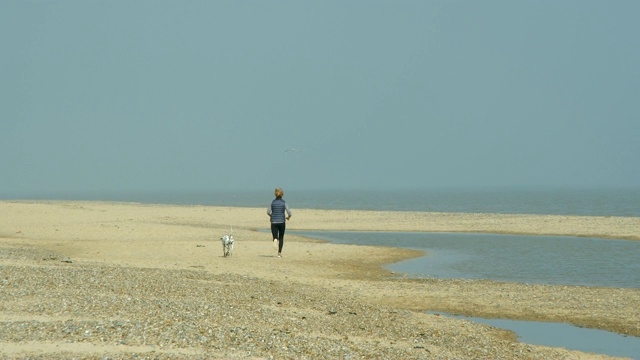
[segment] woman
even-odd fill
[[[274,192],[275,197],[267,211],[267,213],[270,217],[271,225],[271,229],[273,237],[273,245],[278,247],[278,258],[281,258],[281,252],[282,252],[286,220],[290,219],[292,214],[291,211],[286,203],[282,198],[284,194],[281,188],[276,188]],[[287,215],[285,219],[285,211]]]

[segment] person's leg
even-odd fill
[[[279,224],[276,224],[272,223],[271,226],[272,238],[275,246],[276,239],[277,241],[279,238]]]
[[[279,234],[278,241],[279,239],[278,253],[281,254],[283,246],[284,240],[285,227],[285,223],[282,223],[280,227],[279,228]]]

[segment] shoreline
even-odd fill
[[[566,236],[640,241],[640,217],[619,216],[515,214],[448,212],[431,212],[396,210],[346,210],[295,208],[296,214],[303,213],[287,225],[287,229],[299,231],[424,232],[480,233],[491,234]],[[250,207],[195,205],[182,205],[113,201],[55,200],[0,200],[0,204],[37,204],[50,205],[71,204],[120,205],[140,207],[181,208],[199,208],[228,209],[231,216],[235,215],[242,216],[245,210],[253,214],[264,212],[266,208]],[[242,221],[244,228],[251,228],[246,221]],[[355,218],[358,222],[345,224]]]
[[[130,350],[152,343],[156,355],[169,354],[186,358],[198,358],[198,354],[228,358],[301,357],[315,345],[323,351],[335,351],[325,338],[349,350],[341,355],[385,354],[389,357],[424,358],[440,356],[444,358],[492,357],[501,358],[594,358],[583,353],[518,343],[509,333],[481,325],[424,314],[427,310],[481,317],[560,322],[640,337],[640,289],[631,289],[517,284],[480,280],[442,279],[399,279],[381,266],[422,254],[413,250],[355,245],[338,245],[287,234],[283,259],[277,259],[266,235],[256,230],[269,228],[266,209],[201,206],[154,205],[133,203],[73,201],[36,202],[0,201],[0,244],[3,278],[10,279],[11,291],[2,290],[0,349],[11,354],[26,354],[25,340],[39,353],[65,358],[56,346],[69,350],[68,340],[92,344],[88,350],[77,350],[89,358],[98,351],[123,354],[129,350],[113,339],[113,331],[103,331],[104,342],[91,335],[74,334],[47,339],[34,335],[13,341],[16,322],[28,327],[62,328],[66,317],[85,325],[128,318],[141,327],[145,320],[126,306],[112,314],[116,301],[135,301],[135,295],[122,298],[90,282],[86,285],[99,295],[85,294],[82,289],[66,288],[63,297],[80,299],[64,305],[48,295],[60,292],[54,273],[70,279],[101,279],[97,274],[117,273],[110,285],[115,288],[146,278],[148,273],[166,280],[149,289],[141,285],[145,295],[159,303],[165,299],[199,311],[213,305],[203,300],[215,298],[240,301],[241,328],[251,329],[256,337],[281,341],[286,349],[257,343],[250,350],[240,345],[224,346],[210,340],[183,344],[175,339],[164,345],[159,334],[167,330],[167,324],[157,324],[142,340],[131,333]],[[396,212],[296,209],[287,229],[302,231],[320,230],[333,231],[495,232],[537,235],[562,235],[639,240],[638,218],[524,215]],[[170,280],[178,273],[194,280],[209,291],[202,300],[185,297]],[[222,258],[218,237],[229,233],[232,225],[237,244],[232,258]],[[237,333],[221,323],[206,325],[210,318],[189,320],[213,331],[223,331],[225,338]],[[111,305],[97,308],[85,301],[96,296]],[[449,339],[473,339],[469,345],[455,348]],[[43,278],[40,291],[32,283],[35,275]],[[289,324],[283,333],[271,333],[283,324]],[[298,337],[305,338],[304,345],[289,342]],[[236,288],[236,283],[247,283],[250,288]],[[493,353],[480,352],[487,343]],[[308,319],[314,319],[315,325],[305,328]],[[280,298],[279,303],[270,301],[270,295]],[[169,319],[155,312],[153,318]],[[245,299],[247,290],[256,293]],[[30,295],[17,296],[24,290]],[[385,331],[375,325],[385,324]],[[219,318],[220,310],[212,318]]]

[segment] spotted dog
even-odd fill
[[[234,239],[232,235],[226,235],[222,237],[221,236],[221,240],[223,248],[223,253],[224,257],[231,256],[233,251],[234,241]]]

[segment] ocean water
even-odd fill
[[[338,209],[397,211],[457,212],[476,213],[533,214],[583,215],[640,217],[640,188],[632,189],[572,189],[507,188],[503,189],[450,189],[377,191],[369,190],[339,190],[307,191],[285,190],[285,199],[292,208]],[[162,204],[252,207],[267,207],[272,199],[272,189],[262,191],[178,191],[156,192],[143,191],[137,192],[90,192],[23,194],[0,193],[0,199],[88,200],[119,201]]]

